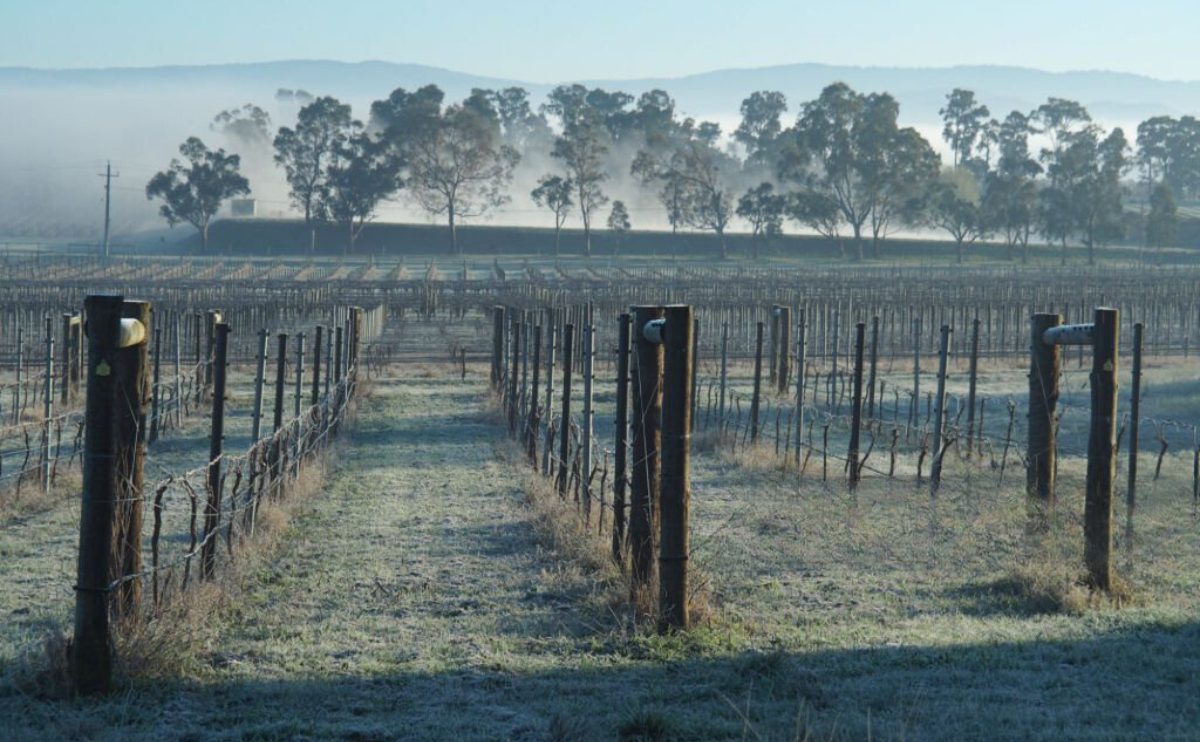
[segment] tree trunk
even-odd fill
[[[584,257],[590,258],[591,253],[590,234],[590,226],[586,220],[584,222],[584,235],[585,239],[584,252]]]
[[[1067,250],[1066,239],[1064,236],[1061,240],[1060,264],[1065,266],[1067,258]]]
[[[209,225],[207,221],[205,221],[201,229],[203,251],[207,254],[209,245]]]
[[[729,255],[728,252],[727,241],[723,229],[718,229],[717,232],[720,240],[721,252],[721,259],[723,260],[728,259]]]
[[[453,202],[450,202],[448,209],[448,218],[451,252],[452,255],[459,255],[459,250],[457,240],[455,210]]]
[[[861,225],[856,224],[854,227],[854,239],[856,246],[856,250],[857,256],[856,261],[861,263],[864,259],[864,250],[863,241],[861,233]]]
[[[561,224],[557,223],[556,219],[555,237],[554,246],[554,256],[558,257],[560,253],[560,242]]]
[[[964,259],[963,238],[956,238],[956,261],[958,264],[962,264]]]

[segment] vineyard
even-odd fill
[[[1192,738],[1200,716],[1200,386],[1200,268],[1110,264],[1097,268],[947,267],[585,259],[412,259],[98,258],[31,254],[0,261],[0,708],[13,737],[610,739]]]

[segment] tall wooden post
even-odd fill
[[[153,377],[151,392],[151,404],[150,425],[148,437],[148,443],[154,443],[158,438],[160,430],[161,398],[161,362],[162,328],[156,325],[154,332]]]
[[[1060,350],[1058,346],[1045,343],[1043,337],[1046,330],[1062,324],[1062,315],[1055,313],[1038,313],[1031,319],[1028,432],[1027,452],[1028,462],[1026,490],[1027,496],[1041,507],[1052,507],[1055,501],[1056,452],[1055,410],[1059,394]]]
[[[947,369],[951,328],[947,325],[942,325],[939,346],[939,359],[936,396],[934,402],[934,422],[931,473],[930,472],[931,495],[936,496],[940,483],[943,461],[944,446],[942,444],[945,420],[945,412]]]
[[[631,594],[635,598],[654,582],[654,536],[658,522],[660,483],[661,407],[662,403],[663,347],[646,338],[645,329],[650,322],[664,319],[665,309],[659,306],[634,306],[633,339],[633,362],[635,367],[632,374],[634,408],[633,413],[633,465],[631,475],[629,529],[631,561]]]
[[[146,418],[150,399],[149,338],[152,327],[152,313],[150,302],[127,300],[122,304],[122,346],[116,353],[113,368],[118,384],[114,434],[118,443],[116,454],[117,504],[113,526],[116,541],[115,550],[119,560],[112,575],[113,580],[141,572],[142,558],[142,543],[144,466],[147,438]],[[130,617],[135,615],[141,604],[142,584],[140,579],[124,580],[118,587],[113,607],[115,617]]]
[[[876,414],[877,374],[879,330],[880,320],[879,315],[873,315],[871,323],[870,361],[867,391],[867,419],[874,419]],[[882,409],[882,400],[879,405]]]
[[[72,339],[73,315],[69,313],[62,313],[61,347],[60,354],[61,369],[60,373],[61,377],[60,402],[64,407],[69,403],[72,390],[71,379],[73,366],[72,361]]]
[[[769,325],[767,329],[768,341],[768,384],[774,386],[776,379],[778,366],[777,357],[779,346],[779,326],[781,318],[780,305],[773,305],[769,311]]]
[[[967,443],[966,452],[967,458],[971,458],[975,436],[975,420],[977,385],[980,321],[977,317],[972,320],[972,328],[969,363],[969,379],[967,407]]]
[[[528,417],[526,447],[530,465],[536,473],[537,469],[537,448],[541,417],[541,411],[539,406],[542,327],[539,323],[534,325],[532,344],[532,376],[530,388],[530,399]]]
[[[722,429],[725,420],[726,412],[727,381],[728,377],[728,323],[726,321],[722,326],[720,375],[719,403],[718,408],[719,412],[718,419]]]
[[[516,431],[518,396],[519,369],[521,345],[520,341],[521,324],[518,316],[515,312],[511,324],[511,368],[508,379],[507,415],[510,435],[515,435]]]
[[[801,448],[800,444],[804,422],[804,399],[806,368],[806,315],[804,309],[800,309],[796,334],[797,364],[796,372],[795,433],[796,440],[795,453],[795,462],[799,467],[801,460]]]
[[[1119,362],[1119,309],[1097,308],[1094,313],[1093,364],[1090,378],[1091,396],[1091,420],[1089,434],[1084,524],[1085,542],[1085,562],[1091,584],[1096,588],[1107,591],[1113,588],[1112,544],[1113,538],[1113,487],[1115,476],[1116,419],[1117,409],[1117,370]]]
[[[277,334],[277,355],[272,432],[273,438],[269,453],[272,485],[271,492],[277,498],[283,495],[282,472],[282,461],[283,455],[282,444],[278,435],[283,425],[285,402],[286,370],[286,361],[288,334],[282,332]],[[342,328],[338,326],[339,340]],[[340,355],[341,346],[339,342],[338,349]]]
[[[202,575],[204,579],[211,579],[215,572],[215,555],[219,537],[217,533],[221,506],[222,486],[221,472],[222,464],[228,339],[230,328],[225,322],[218,322],[214,327],[214,353],[211,359],[213,388],[209,462],[207,474],[207,498],[204,523],[204,541],[201,552]]]
[[[1127,554],[1132,554],[1134,531],[1133,523],[1136,506],[1136,497],[1140,425],[1140,401],[1142,366],[1143,324],[1135,323],[1134,330],[1132,356],[1131,403],[1129,432],[1130,430],[1127,476],[1125,545]]]
[[[854,368],[851,425],[848,455],[848,462],[849,486],[851,490],[856,489],[860,476],[859,452],[863,404],[863,394],[865,323],[856,323],[854,352],[855,356],[855,364]]]
[[[313,352],[312,377],[310,399],[310,406],[314,406],[318,404],[320,398],[321,380],[321,369],[324,326],[317,325],[315,331],[315,336]]]
[[[778,325],[778,341],[779,347],[776,355],[778,366],[776,377],[778,394],[785,394],[788,390],[789,382],[790,350],[789,345],[791,326],[791,306],[781,305],[778,309],[780,315]]]
[[[758,437],[759,417],[761,400],[763,340],[764,329],[762,321],[756,324],[756,337],[754,369],[753,390],[750,413],[750,443],[755,443]]]
[[[685,630],[689,627],[688,584],[690,483],[690,435],[692,410],[693,342],[693,314],[691,306],[668,306],[665,311],[665,322],[661,339],[664,352],[661,443],[662,447],[660,497],[661,522],[659,559],[660,591],[660,630]]]
[[[631,317],[629,313],[622,313],[618,320],[618,328],[615,427],[613,494],[613,517],[612,552],[614,560],[619,564],[624,564],[624,546],[626,526],[626,494],[628,465],[627,461],[630,352],[630,337]]]
[[[590,482],[592,467],[592,441],[594,420],[593,398],[594,328],[591,324],[590,312],[585,312],[583,335],[582,364],[583,398],[581,445],[581,468],[580,477],[582,481],[583,505],[585,522],[590,523],[592,504],[592,495]]]
[[[565,499],[569,475],[570,420],[571,392],[571,379],[574,356],[574,325],[569,323],[563,327],[563,349],[562,357],[563,374],[562,401],[560,407],[560,448],[557,487],[559,497]]]
[[[542,469],[543,476],[550,476],[553,459],[553,419],[555,358],[557,343],[557,327],[554,320],[554,313],[551,309],[549,313],[550,328],[547,338],[546,387],[545,399],[547,404],[544,415],[547,422],[546,429],[546,435],[543,446]]]
[[[48,492],[50,488],[50,477],[51,467],[50,463],[52,418],[53,412],[54,386],[54,347],[53,318],[49,315],[45,316],[45,341],[43,415],[42,422],[43,432],[41,446],[41,462],[40,481],[44,492]]]
[[[87,374],[80,535],[77,568],[75,616],[70,665],[76,691],[83,695],[106,693],[111,689],[113,648],[109,630],[110,579],[111,567],[117,560],[112,559],[113,524],[119,487],[116,458],[119,446],[114,434],[118,399],[118,381],[113,372],[120,340],[120,324],[123,301],[122,296],[92,295],[84,299],[87,316]]]

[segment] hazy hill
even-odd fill
[[[939,68],[857,67],[804,63],[748,69],[726,69],[673,78],[610,79],[581,82],[638,93],[658,86],[674,94],[682,110],[691,114],[727,117],[735,115],[741,100],[751,91],[763,89],[781,90],[794,102],[814,97],[825,84],[839,79],[865,91],[887,90],[899,98],[905,116],[914,123],[932,123],[947,92],[954,87],[970,87],[997,112],[1031,109],[1050,95],[1080,100],[1100,119],[1126,121],[1161,113],[1200,112],[1200,82],[1169,81],[1120,72],[1090,71],[1056,73],[1019,67],[971,66]],[[472,87],[524,86],[539,98],[553,85],[471,74],[421,65],[373,61],[354,63],[314,60],[295,60],[262,63],[159,67],[49,70],[0,66],[0,88],[13,92],[21,90],[186,88],[213,93],[220,91],[265,101],[279,88],[302,88],[317,94],[325,93],[363,102],[386,95],[391,89],[436,83],[452,98],[463,98]]]

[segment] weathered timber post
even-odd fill
[[[728,324],[726,321],[722,326],[721,353],[720,371],[719,412],[718,419],[720,424],[718,429],[723,429],[726,415],[726,403],[728,371]]]
[[[283,424],[285,400],[287,343],[289,334],[281,332],[277,334],[277,356],[271,449],[269,453],[271,478],[272,485],[271,490],[273,497],[280,498],[283,494],[282,460],[283,452],[280,434]],[[338,326],[339,340],[342,328]],[[340,355],[340,341],[338,347]]]
[[[585,324],[583,330],[582,368],[583,386],[582,432],[581,437],[582,454],[581,458],[582,468],[581,472],[584,516],[586,523],[590,523],[592,504],[591,477],[592,467],[592,442],[594,417],[593,402],[594,328],[591,323],[590,312],[585,312]]]
[[[539,406],[540,366],[542,334],[542,325],[539,323],[534,325],[532,344],[532,376],[530,390],[531,397],[529,405],[526,446],[530,465],[536,473],[538,467],[537,456],[538,436],[541,418],[541,411]]]
[[[61,351],[61,376],[60,403],[65,407],[69,403],[71,394],[73,390],[71,379],[73,366],[72,361],[72,345],[71,338],[73,326],[73,315],[69,313],[62,313]]]
[[[980,320],[976,317],[972,322],[972,329],[969,362],[969,375],[967,421],[967,444],[966,451],[967,459],[971,457],[975,435],[975,415],[977,388]]]
[[[45,345],[44,374],[45,384],[43,400],[43,417],[42,421],[43,433],[42,440],[40,481],[44,492],[48,492],[50,488],[50,462],[52,417],[53,413],[54,383],[54,351],[53,318],[48,314],[45,318]]]
[[[1135,323],[1134,328],[1132,355],[1131,402],[1130,417],[1130,443],[1129,447],[1127,479],[1125,546],[1127,554],[1132,555],[1134,531],[1133,523],[1136,506],[1136,496],[1140,424],[1140,401],[1142,366],[1143,323]]]
[[[560,498],[565,499],[568,481],[570,433],[571,378],[573,361],[574,331],[574,325],[569,323],[563,326],[563,378],[562,399],[560,407],[560,439],[557,488]]]
[[[70,664],[75,690],[83,695],[106,693],[111,689],[113,649],[109,628],[109,615],[113,528],[119,485],[116,462],[117,442],[114,435],[118,383],[113,371],[121,334],[122,296],[91,295],[84,300],[88,319],[86,333],[88,354],[83,465],[83,479],[74,625]]]
[[[144,459],[146,448],[146,418],[150,395],[150,376],[148,358],[152,314],[150,302],[127,300],[122,305],[120,347],[114,355],[113,372],[116,378],[118,408],[114,414],[116,449],[117,503],[112,529],[116,539],[114,552],[119,560],[110,576],[113,581],[120,580],[112,607],[114,618],[127,618],[135,615],[141,603],[142,583],[139,578],[125,579],[141,572],[142,558],[141,537],[143,518]]]
[[[870,357],[869,376],[867,391],[867,419],[874,419],[875,415],[876,401],[878,353],[879,327],[880,321],[879,315],[873,315],[871,325]],[[880,409],[882,414],[882,400],[880,400]]]
[[[855,330],[855,339],[854,344],[855,364],[854,368],[851,425],[848,454],[848,463],[849,487],[852,491],[856,489],[860,478],[860,466],[859,457],[861,428],[863,405],[864,348],[865,340],[865,323],[857,322]]]
[[[1060,349],[1055,345],[1044,342],[1045,331],[1062,324],[1062,315],[1055,313],[1040,313],[1034,315],[1031,321],[1028,430],[1027,452],[1028,462],[1026,489],[1027,495],[1038,508],[1050,508],[1055,504],[1056,452],[1055,411],[1059,395]]]
[[[315,329],[315,336],[313,350],[312,378],[310,398],[310,406],[316,406],[320,398],[322,352],[324,327],[318,324]]]
[[[799,468],[801,461],[801,440],[804,422],[804,393],[806,370],[806,317],[804,309],[800,309],[796,334],[797,367],[796,372],[796,432],[795,462]]]
[[[204,388],[206,393],[212,393],[214,355],[215,347],[215,327],[221,320],[221,312],[217,310],[207,310],[205,317],[205,349]]]
[[[162,328],[156,324],[154,331],[153,376],[151,398],[151,405],[150,424],[148,436],[148,443],[154,443],[158,439],[160,431],[161,399],[161,362]]]
[[[1108,591],[1113,587],[1112,549],[1113,533],[1113,485],[1115,477],[1115,461],[1117,398],[1117,370],[1119,362],[1119,309],[1097,308],[1094,313],[1093,362],[1090,381],[1092,413],[1089,434],[1084,526],[1085,538],[1085,560],[1090,582],[1095,588]]]
[[[699,363],[699,357],[700,319],[694,316],[692,326],[692,345],[691,352],[693,372],[691,376],[690,398],[692,404],[689,433],[694,433],[698,412],[698,391],[699,373],[695,370]]]
[[[296,364],[294,386],[293,420],[292,465],[293,476],[298,476],[300,471],[300,459],[303,453],[303,444],[301,438],[301,430],[302,426],[301,415],[302,406],[305,352],[305,333],[301,332],[296,335]]]
[[[215,572],[215,554],[219,538],[218,533],[222,491],[221,473],[223,453],[224,419],[229,325],[219,321],[214,327],[214,353],[211,359],[213,371],[213,388],[209,462],[207,474],[207,497],[204,524],[204,537],[201,554],[202,574],[203,579],[212,579]]]
[[[624,565],[624,546],[626,526],[626,506],[628,425],[630,350],[630,337],[631,317],[629,313],[622,313],[618,320],[617,369],[617,386],[616,393],[613,498],[612,556],[618,564]]]
[[[515,312],[511,324],[511,369],[508,379],[507,417],[510,435],[515,435],[517,418],[519,370],[521,343],[520,344],[521,324],[518,316]]]
[[[557,343],[557,327],[554,322],[553,311],[550,311],[550,330],[547,336],[546,389],[545,397],[546,401],[546,407],[544,415],[546,420],[546,430],[545,439],[543,444],[542,471],[543,476],[550,477],[554,449],[553,433],[554,373],[555,367],[555,358]]]
[[[769,318],[768,335],[768,384],[772,386],[776,383],[778,366],[777,356],[779,347],[779,326],[781,318],[780,305],[773,305],[768,313]]]
[[[144,421],[147,390],[145,341],[150,311],[147,302],[124,302],[121,296],[87,296],[88,377],[84,445],[84,475],[76,597],[75,632],[69,664],[77,692],[86,695],[106,692],[111,688],[112,642],[109,630],[110,619],[132,615],[141,593],[138,579],[123,579],[140,571],[140,541],[143,438],[139,432]]]
[[[664,368],[662,402],[660,506],[661,516],[659,559],[660,589],[660,631],[689,629],[688,582],[690,484],[690,436],[692,411],[693,343],[693,312],[691,306],[668,306],[665,312],[665,322],[661,327],[661,344],[664,350]],[[786,324],[781,334],[787,335]]]
[[[756,337],[753,390],[750,413],[750,440],[752,444],[757,442],[762,380],[762,369],[763,333],[764,329],[762,321],[756,324]]]
[[[778,309],[780,315],[778,325],[778,350],[776,355],[778,366],[776,377],[778,394],[784,394],[788,391],[790,366],[789,345],[791,322],[791,306],[781,305]]]
[[[921,328],[921,319],[918,315],[913,321],[913,393],[909,424],[910,428],[915,428],[919,422],[920,376],[920,350]]]
[[[941,329],[939,349],[939,359],[936,396],[934,402],[934,421],[932,457],[930,476],[931,496],[936,496],[940,483],[943,461],[944,447],[942,442],[946,415],[945,408],[946,395],[945,391],[951,329],[949,325],[943,325]]]
[[[661,421],[663,363],[663,348],[646,337],[646,327],[651,323],[664,321],[665,309],[660,306],[634,306],[633,339],[633,368],[632,376],[634,408],[633,428],[633,465],[631,475],[629,528],[631,561],[631,596],[636,600],[654,581],[654,543],[659,514]]]

